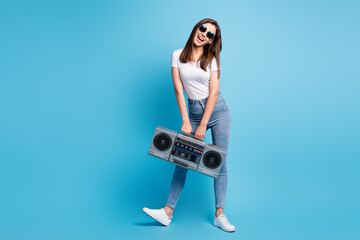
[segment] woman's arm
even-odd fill
[[[183,122],[181,130],[184,134],[190,135],[192,131],[192,129],[189,118],[187,110],[185,98],[183,92],[183,87],[182,82],[180,78],[179,69],[176,67],[172,67],[171,70],[174,87],[175,92],[177,100],[177,102],[180,112]]]
[[[207,125],[212,114],[217,100],[219,89],[219,81],[220,83],[219,75],[221,74],[218,74],[219,70],[215,71],[211,71],[210,76],[209,91],[209,95],[203,116],[199,126],[198,127],[195,134],[195,138],[202,139],[205,137],[205,133],[206,131]]]

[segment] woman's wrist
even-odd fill
[[[200,124],[202,126],[207,126],[207,123],[203,121],[201,121]]]

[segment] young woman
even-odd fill
[[[211,129],[213,144],[223,148],[227,150],[228,146],[230,130],[230,114],[227,106],[219,91],[220,71],[220,53],[222,46],[220,27],[216,21],[212,19],[207,18],[202,20],[195,25],[185,46],[183,49],[175,50],[172,54],[172,61],[171,66],[173,83],[178,105],[183,122],[181,129],[182,132],[198,139],[203,139],[207,129]],[[143,211],[167,227],[172,219],[172,214],[183,188],[187,173],[187,169],[176,165],[174,172],[169,195],[167,203],[165,207],[160,209],[154,209],[144,208]],[[228,180],[226,159],[224,159],[218,178],[214,180],[216,207],[214,219],[214,225],[225,231],[231,232],[235,231],[235,227],[230,224],[223,212],[226,194]],[[187,111],[183,88],[188,98],[189,115]]]

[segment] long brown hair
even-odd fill
[[[203,52],[200,58],[200,67],[205,71],[206,71],[206,67],[210,64],[213,58],[214,57],[215,57],[217,62],[218,68],[220,68],[220,52],[222,48],[221,32],[218,23],[214,20],[209,18],[205,18],[200,21],[195,25],[185,46],[180,56],[180,61],[183,63],[187,63],[185,62],[191,61],[191,54],[193,50],[193,44],[195,34],[200,25],[207,23],[209,23],[213,24],[216,28],[216,33],[214,39],[211,44],[207,44],[203,46]]]

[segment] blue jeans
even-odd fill
[[[230,129],[230,113],[225,101],[219,92],[213,112],[208,122],[207,129],[211,128],[213,144],[223,148],[227,150],[229,141]],[[174,209],[182,191],[185,182],[188,169],[176,165],[173,175],[169,197],[166,205]],[[224,208],[228,180],[227,167],[227,162],[225,158],[221,167],[218,178],[214,179],[214,184],[216,208]],[[201,122],[207,102],[207,98],[199,100],[188,100],[189,116],[191,125],[193,129],[194,133]],[[193,133],[190,137],[194,137]]]

